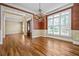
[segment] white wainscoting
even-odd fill
[[[79,45],[79,30],[72,30],[72,35],[73,43]]]
[[[50,35],[48,35],[47,30],[34,30],[33,33],[33,38],[42,36],[43,37],[47,37],[54,38],[62,40],[69,41],[71,42],[73,40],[69,38],[70,39],[61,37]]]
[[[32,30],[32,38],[40,37],[41,36],[46,36],[44,37],[48,36],[45,34],[47,34],[46,30]]]
[[[1,29],[0,32],[0,44],[2,44],[2,38]]]
[[[74,43],[72,44],[76,44],[79,45],[79,30],[72,30],[72,37],[71,38],[67,38],[55,36],[51,35],[52,36],[48,35],[47,30],[33,30],[32,34],[32,38],[41,37],[39,36],[46,37],[55,38],[61,40],[72,42]]]

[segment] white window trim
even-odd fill
[[[51,34],[48,33],[48,35],[58,36],[65,37],[71,37],[71,14],[71,9],[66,10],[55,14],[57,14],[59,14],[60,19],[59,17],[60,21],[59,22],[59,35],[54,34],[54,32]],[[70,16],[69,24],[70,23],[69,25],[70,29],[69,28],[70,34],[70,36],[67,36],[61,35],[61,16],[63,12],[67,12],[68,11]],[[48,20],[49,20],[51,16],[52,16],[53,21],[53,25],[51,26],[54,26],[54,17],[55,13],[54,15],[53,15],[48,16]],[[48,32],[48,31],[47,30],[47,32]],[[69,12],[69,11],[70,11],[70,12]]]

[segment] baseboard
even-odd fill
[[[34,36],[33,38],[45,37],[53,39],[62,40],[62,41],[73,42],[73,40],[65,38],[59,38],[55,37],[43,36]]]
[[[3,40],[1,40],[0,43],[1,46],[3,44]],[[4,39],[4,38],[3,37],[3,39]]]
[[[79,42],[77,41],[73,41],[73,44],[78,45],[79,45]]]
[[[71,42],[72,42],[74,41],[70,38],[59,37],[53,36],[48,36],[46,37],[53,38],[60,40]]]
[[[42,36],[32,36],[32,38],[35,38],[40,37]]]
[[[22,33],[14,33],[12,34],[4,34],[7,35],[13,35],[20,34],[24,34]]]
[[[2,43],[4,42],[0,42],[0,45],[4,44]]]
[[[15,32],[17,33],[5,33],[5,35],[9,35],[16,34],[23,34],[21,33]]]

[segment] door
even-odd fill
[[[31,26],[31,20],[27,21],[27,36],[30,37],[31,37],[32,33]]]

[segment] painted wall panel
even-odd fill
[[[47,19],[45,15],[44,18],[44,19],[40,21],[40,20],[37,19],[37,21],[35,17],[33,17],[34,21],[33,19],[34,24],[33,22],[34,26],[34,29],[41,29],[39,30],[47,29]],[[35,15],[34,14],[34,16],[35,16]]]
[[[75,3],[72,9],[72,30],[79,30],[79,3]]]
[[[5,23],[5,34],[12,34],[21,33],[21,23],[19,22],[7,21]]]

